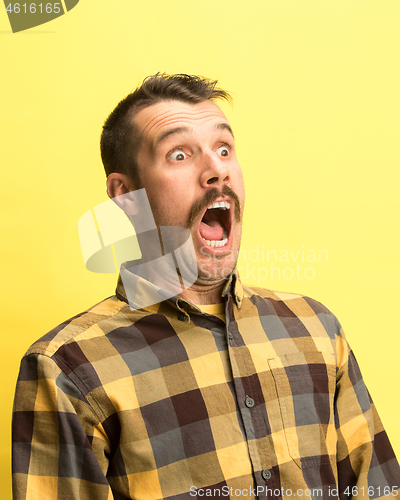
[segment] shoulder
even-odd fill
[[[30,346],[25,355],[40,354],[48,357],[52,357],[62,348],[68,345],[79,342],[85,339],[98,339],[105,336],[108,332],[116,328],[122,323],[126,313],[130,311],[129,305],[122,301],[115,296],[111,296],[90,308],[63,322],[54,328]]]
[[[305,322],[310,323],[316,319],[321,323],[328,332],[332,334],[337,334],[341,329],[340,323],[334,314],[322,303],[308,296],[294,293],[276,291],[255,287],[250,287],[242,285],[244,294],[249,300],[255,304],[258,302],[267,302],[269,306],[277,316],[287,318],[298,318]]]
[[[300,312],[308,309],[312,309],[317,314],[321,312],[328,314],[332,314],[328,308],[320,302],[310,297],[300,294],[278,291],[256,287],[250,287],[242,284],[244,296],[249,298],[257,296],[276,303],[288,304],[287,305],[294,308]]]

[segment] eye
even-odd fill
[[[177,161],[179,162],[184,160],[189,157],[188,156],[185,152],[180,149],[176,149],[169,154],[169,158],[175,161]]]
[[[221,145],[217,150],[217,154],[222,157],[226,157],[229,156],[230,152],[230,148],[226,145]]]

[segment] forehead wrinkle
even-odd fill
[[[213,113],[206,111],[199,112],[194,115],[190,113],[183,113],[185,112],[177,113],[172,111],[161,118],[160,115],[155,116],[153,120],[146,125],[144,132],[149,133],[153,127],[157,127],[164,128],[179,122],[190,125],[202,121],[206,122],[220,118],[224,121],[213,126],[216,129],[222,129],[226,128],[234,135],[225,116],[222,112],[217,115]],[[188,129],[188,127],[183,126],[182,130]]]
[[[158,126],[160,127],[164,127],[180,122],[189,123],[197,122],[211,118],[216,117],[212,113],[208,113],[204,112],[200,113],[196,116],[191,115],[193,114],[171,112],[166,116],[160,117],[160,115],[155,116],[154,119],[147,124],[143,131],[145,133],[150,133],[153,128]]]
[[[225,116],[218,106],[216,106],[211,109],[196,109],[191,108],[190,111],[183,109],[175,109],[177,108],[168,109],[160,113],[153,109],[154,116],[150,118],[147,124],[143,127],[142,132],[144,134],[148,134],[156,126],[162,127],[181,121],[194,122],[208,119],[209,118],[215,118],[217,114],[226,120]]]

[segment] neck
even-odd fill
[[[222,291],[226,282],[225,278],[211,284],[208,283],[206,284],[200,280],[199,280],[189,288],[182,291],[179,295],[186,300],[194,304],[200,305],[217,304],[223,302],[223,298],[221,296]]]
[[[137,235],[142,253],[142,257],[137,263],[143,265],[143,277],[160,288],[171,293],[171,295],[178,295],[188,301],[198,305],[217,304],[223,302],[221,294],[226,282],[226,278],[222,277],[211,280],[198,277],[198,270],[196,264],[196,258],[190,247],[185,248],[187,233],[185,228],[172,227],[170,234],[166,232],[163,239],[163,246],[160,246],[160,238],[158,230],[148,231]],[[177,247],[180,251],[179,268],[179,277],[176,268],[176,262],[168,253]],[[183,288],[183,281],[194,283],[188,288]]]

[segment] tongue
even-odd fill
[[[200,222],[199,232],[201,236],[205,239],[210,241],[213,240],[218,241],[223,239],[223,235],[224,231],[222,226],[219,221],[215,220],[210,220],[207,224],[203,222]]]

